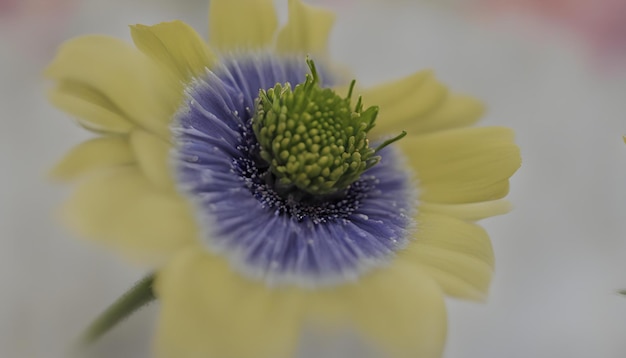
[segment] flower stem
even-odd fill
[[[152,288],[154,281],[154,275],[150,274],[138,282],[128,291],[119,298],[94,320],[81,336],[80,343],[86,346],[98,340],[103,335],[127,317],[145,305],[156,299]]]

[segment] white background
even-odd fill
[[[455,89],[472,93],[488,102],[489,112],[483,124],[513,126],[522,151],[523,166],[512,180],[510,198],[515,207],[513,213],[483,222],[491,235],[497,257],[497,271],[488,303],[478,304],[449,300],[450,327],[446,358],[518,358],[587,357],[620,358],[626,356],[626,298],[615,293],[626,286],[626,147],[620,138],[626,131],[626,64],[609,67],[590,56],[576,38],[518,17],[490,23],[430,5],[406,1],[325,1],[339,13],[330,46],[334,59],[351,66],[360,82],[368,84],[405,75],[422,68],[433,68],[441,79]],[[0,357],[64,357],[67,345],[96,314],[142,276],[143,271],[118,259],[114,254],[69,236],[52,218],[55,210],[69,190],[45,179],[46,170],[71,147],[88,136],[67,117],[49,106],[44,99],[47,84],[40,79],[41,69],[54,53],[48,49],[68,37],[88,33],[103,33],[128,38],[128,23],[153,23],[180,17],[205,33],[207,4],[200,1],[153,1],[89,0],[79,3],[67,23],[44,41],[32,29],[33,19],[25,18],[22,25],[0,25]],[[156,305],[125,322],[94,349],[94,357],[147,357]],[[361,357],[366,355],[338,338],[316,356],[343,357],[351,350]],[[316,339],[305,340],[310,349]]]

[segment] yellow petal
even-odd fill
[[[490,240],[486,232],[476,224],[443,215],[422,213],[417,217],[418,225],[416,239],[406,249],[399,253],[399,258],[409,261],[427,271],[443,288],[447,294],[458,297],[476,300],[483,300],[487,295],[492,276],[494,264],[494,255]]]
[[[407,130],[410,123],[415,122],[435,109],[445,101],[448,91],[446,87],[436,79],[432,71],[428,70],[418,72],[408,77],[380,85],[371,89],[363,91],[362,97],[365,104],[379,106],[379,115],[376,122],[376,127],[371,131],[372,135],[380,136],[399,130]],[[409,132],[409,135],[418,134],[417,129],[413,128],[413,132]]]
[[[300,0],[289,0],[288,21],[286,25],[279,31],[277,41],[277,50],[282,53],[299,53],[326,54],[328,39],[336,16],[331,12],[325,9],[315,7],[304,3]]]
[[[442,214],[458,218],[464,220],[475,221],[494,216],[505,214],[511,210],[511,204],[507,200],[502,199],[484,202],[461,204],[440,204],[425,202],[421,202],[418,209],[423,212]]]
[[[169,136],[169,123],[172,115],[177,107],[181,95],[172,86],[171,80],[167,78],[156,64],[136,49],[122,41],[111,37],[91,35],[76,38],[65,43],[61,46],[54,60],[45,72],[48,77],[61,83],[74,83],[100,95],[113,105],[108,109],[112,112],[121,111],[126,119],[166,138]],[[91,94],[85,94],[82,99]]]
[[[170,156],[171,144],[156,136],[141,130],[136,130],[131,133],[130,142],[133,150],[137,159],[138,163],[144,174],[156,187],[163,189],[172,189],[174,185],[172,168],[170,166]]]
[[[195,30],[182,21],[172,21],[151,26],[139,25],[131,26],[131,35],[137,48],[155,61],[167,67],[183,83],[188,82],[191,78],[204,75],[207,68],[214,64],[215,58],[209,48]]]
[[[69,181],[99,169],[107,168],[120,165],[135,163],[135,157],[129,145],[126,137],[118,136],[108,136],[93,139],[82,143],[75,147],[55,166],[51,172],[51,176],[57,179]]]
[[[513,134],[510,129],[498,127],[485,127],[450,130],[416,137],[407,137],[398,142],[416,173],[419,183],[421,200],[436,203],[468,203],[500,199],[508,193],[508,179],[519,168],[521,161],[519,149],[513,142]]]
[[[277,18],[272,0],[211,0],[209,4],[209,29],[210,43],[221,51],[256,49],[264,47],[271,43],[278,25]]]
[[[135,125],[126,118],[124,113],[103,94],[96,89],[88,87],[84,84],[71,81],[60,81],[55,88],[51,89],[48,93],[48,98],[52,104],[76,117],[80,124],[92,131],[120,134],[124,134],[130,132]]]
[[[318,324],[331,324],[326,328],[345,327],[344,318],[355,324],[356,328],[364,334],[367,341],[376,343],[388,353],[384,357],[405,358],[413,357],[428,358],[440,358],[445,341],[447,321],[442,289],[421,268],[396,259],[390,266],[375,271],[361,278],[356,282],[328,289],[323,289],[315,293],[311,303],[312,320]]]
[[[259,282],[249,281],[233,271],[221,258],[215,257],[201,249],[182,251],[176,258],[159,273],[156,283],[156,293],[161,304],[161,309],[156,340],[157,356],[165,358],[177,357],[194,358],[217,357],[240,358],[256,357],[263,358],[286,358],[292,356],[300,333],[299,328],[301,321],[299,301],[296,296],[291,294],[291,289],[272,289]]]
[[[412,118],[406,123],[397,123],[394,127],[393,132],[404,130],[412,134],[422,134],[449,129],[468,126],[477,122],[483,115],[485,111],[484,104],[480,101],[473,97],[459,94],[448,93],[442,102],[435,108],[429,111],[423,115]]]
[[[117,250],[124,255],[140,263],[157,264],[169,257],[180,248],[196,240],[196,226],[188,203],[178,196],[158,190],[143,174],[139,169],[133,166],[115,168],[89,177],[78,185],[75,191],[63,208],[62,219],[76,233]]]

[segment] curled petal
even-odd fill
[[[151,26],[139,25],[131,26],[131,34],[134,42],[138,49],[158,63],[160,63],[170,70],[183,83],[187,83],[192,77],[204,75],[207,68],[211,67],[215,61],[214,56],[204,41],[193,28],[181,21],[172,21]]]
[[[51,172],[51,176],[57,179],[68,181],[76,179],[86,174],[99,170],[121,165],[131,164],[136,161],[135,157],[126,137],[118,136],[107,136],[93,139],[82,143],[75,147],[55,166]]]
[[[399,254],[399,258],[410,262],[422,268],[440,284],[447,294],[458,297],[476,300],[484,300],[488,292],[494,266],[494,255],[490,240],[486,232],[478,225],[465,221],[443,215],[433,214],[420,214],[418,218],[419,224],[415,242]]]
[[[382,136],[405,130],[411,135],[419,135],[459,127],[464,127],[475,123],[483,114],[485,109],[483,103],[473,97],[449,92],[447,88],[437,80],[432,71],[427,70],[418,72],[405,78],[377,86],[363,91],[363,98],[366,103],[377,104],[380,108],[379,120],[371,134]]]
[[[427,202],[453,204],[468,203],[500,199],[508,193],[509,185],[508,180],[521,164],[519,148],[513,143],[513,133],[509,128],[495,127],[486,127],[449,130],[416,137],[407,137],[397,143],[407,155],[409,164],[415,169],[421,191],[420,199]]]
[[[125,134],[130,132],[135,126],[126,116],[124,112],[118,107],[100,90],[92,87],[84,83],[68,80],[61,80],[55,87],[48,92],[48,98],[52,104],[61,109],[76,117],[77,121],[86,128],[95,132],[114,134]]]
[[[65,94],[76,94],[82,101],[97,98],[92,104],[101,106],[105,103],[111,104],[106,109],[113,113],[120,113],[131,122],[165,138],[169,136],[169,121],[178,104],[179,94],[170,86],[171,82],[150,59],[123,41],[110,37],[93,35],[80,37],[66,42],[59,50],[56,57],[45,73],[50,78],[65,86],[69,83],[74,84],[73,90]],[[80,91],[87,90],[86,94]]]

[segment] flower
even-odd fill
[[[97,135],[73,149],[53,170],[54,177],[78,183],[62,214],[67,224],[77,233],[112,247],[128,257],[156,267],[155,292],[161,303],[155,350],[162,357],[286,357],[293,353],[303,326],[328,329],[352,327],[395,357],[440,357],[447,332],[443,294],[480,301],[486,296],[494,262],[490,239],[475,220],[507,212],[508,180],[521,163],[511,130],[499,127],[469,128],[483,113],[483,105],[471,97],[450,92],[428,70],[366,90],[346,82],[327,57],[327,39],[335,17],[330,12],[293,0],[289,1],[288,22],[280,31],[272,0],[214,0],[210,2],[209,46],[187,24],[178,21],[130,27],[135,48],[116,38],[89,35],[66,42],[45,74],[54,81],[49,100],[77,118],[78,123]]]

